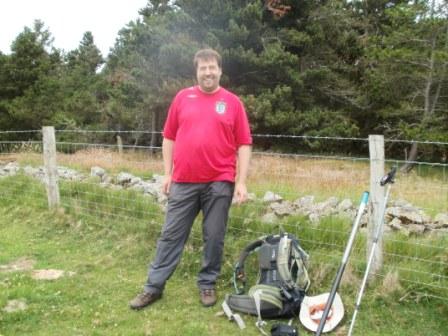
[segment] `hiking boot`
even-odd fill
[[[201,289],[200,292],[200,300],[203,306],[208,307],[213,306],[216,302],[217,300],[216,293],[215,289],[211,288],[212,289]]]
[[[161,298],[162,294],[161,293],[157,294],[157,293],[144,292],[139,294],[129,303],[130,308],[136,310],[141,309],[151,304]]]

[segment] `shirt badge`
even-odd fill
[[[215,110],[216,112],[221,115],[225,113],[226,111],[226,103],[222,101],[218,101],[217,103],[216,101]]]

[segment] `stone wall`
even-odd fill
[[[266,223],[275,223],[280,219],[288,216],[299,215],[305,216],[313,223],[318,223],[323,217],[332,216],[343,216],[352,219],[356,216],[358,204],[354,205],[350,199],[339,199],[335,197],[331,197],[321,202],[316,202],[314,196],[310,195],[299,198],[293,201],[285,199],[280,195],[267,191],[261,199],[257,198],[255,194],[249,194],[249,202],[261,203],[262,221]],[[433,218],[417,207],[404,200],[391,200],[387,206],[385,218],[385,231],[401,231],[408,235],[419,235],[429,233],[448,233],[448,213],[439,213]],[[111,176],[102,167],[92,167],[88,176],[69,168],[58,166],[58,174],[60,179],[75,181],[83,181],[89,178],[95,177],[101,187],[117,190],[126,189],[136,190],[147,196],[153,197],[164,210],[167,198],[161,191],[163,176],[155,175],[149,181],[125,172],[121,172],[115,176]],[[13,176],[21,172],[37,179],[43,183],[45,179],[44,167],[27,166],[21,167],[14,161],[0,166],[0,177]],[[362,218],[361,226],[365,226],[368,221],[367,211]]]

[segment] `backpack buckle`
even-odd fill
[[[272,328],[271,329],[271,336],[298,336],[298,332],[297,329],[292,326],[288,324],[274,324]]]

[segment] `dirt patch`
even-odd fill
[[[64,276],[73,276],[75,272],[67,272],[62,270],[50,269],[43,269],[41,270],[34,270],[31,275],[32,278],[36,280],[55,280],[60,278]]]
[[[27,309],[27,305],[25,299],[20,299],[16,300],[12,300],[8,301],[6,307],[2,310],[8,313],[14,313],[12,312],[22,311]]]
[[[4,265],[0,265],[0,273],[19,272],[26,272],[31,271],[31,278],[38,280],[55,280],[60,278],[64,276],[72,276],[76,273],[62,270],[52,269],[47,269],[33,270],[36,260],[27,257],[23,257]]]
[[[32,270],[36,262],[34,259],[29,258],[25,257],[23,257],[4,265],[0,265],[0,274],[1,272],[5,273],[14,272],[27,271]]]

